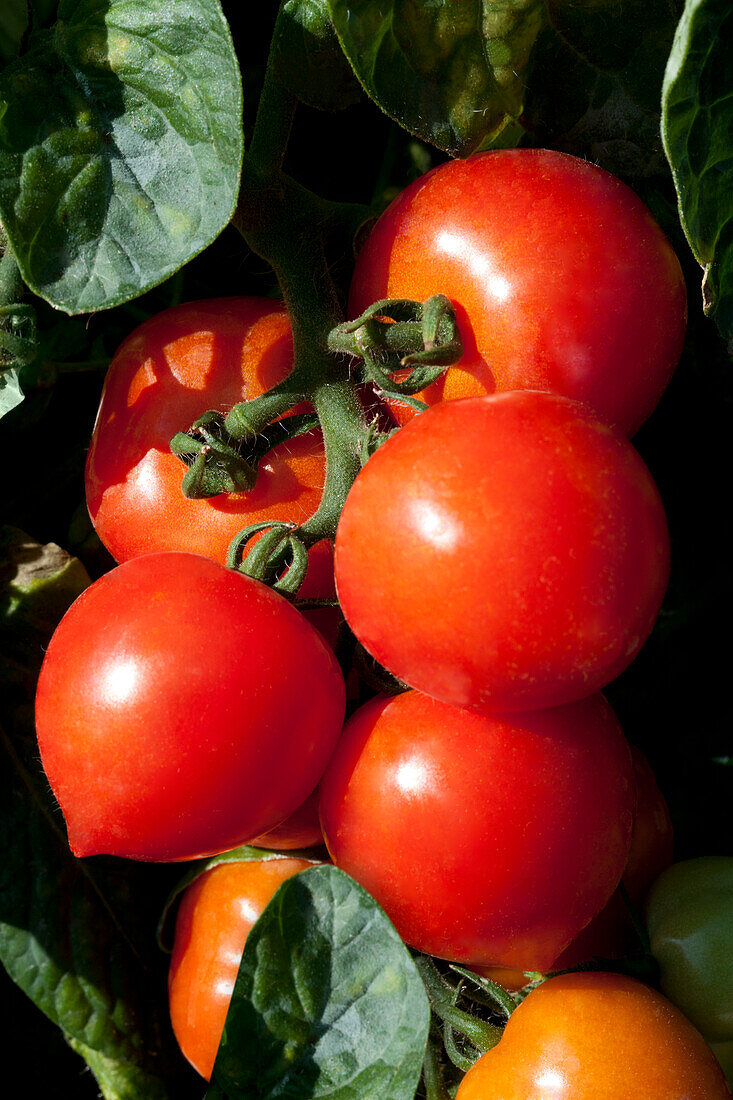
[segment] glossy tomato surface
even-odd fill
[[[72,605],[51,639],[40,674],[36,703],[36,721],[43,766],[66,819],[71,847],[77,856],[106,853],[148,860],[182,860],[229,849],[269,829],[293,812],[316,786],[341,729],[345,687],[335,658],[316,630],[283,598],[262,584],[204,558],[179,552],[135,558],[100,578]]]
[[[260,464],[255,489],[196,500],[184,498],[180,485],[186,468],[169,450],[170,439],[209,409],[225,412],[238,402],[256,397],[286,377],[292,368],[292,338],[288,316],[279,303],[261,298],[224,298],[183,304],[155,315],[132,333],[118,349],[107,375],[86,465],[86,489],[89,512],[101,540],[119,563],[146,553],[174,550],[196,553],[224,563],[230,541],[246,525],[268,519],[301,523],[317,509],[324,480],[325,461],[321,432],[309,433],[274,448]],[[325,541],[311,552],[310,569],[301,592],[307,596],[326,596],[333,591],[330,546]]]
[[[532,991],[512,1014],[498,1046],[482,1056],[463,1079],[456,1100],[668,1100],[726,1100],[731,1095],[714,1055],[691,1023],[662,995],[625,975],[587,972],[554,977]]]
[[[407,943],[425,952],[464,963],[544,970],[604,904],[618,881],[628,857],[633,811],[633,784],[630,751],[613,711],[600,694],[560,709],[490,717],[444,704],[413,691],[389,699],[379,698],[365,705],[349,720],[321,784],[321,821],[327,846],[334,863],[360,882],[382,905]]]
[[[515,149],[481,154],[441,165],[414,182],[398,196],[376,224],[358,258],[351,289],[349,316],[356,317],[372,302],[389,297],[423,300],[440,291],[454,303],[465,351],[460,363],[420,397],[432,404],[440,400],[517,389],[544,389],[586,402],[627,434],[632,434],[654,409],[680,357],[686,324],[686,297],[680,262],[641,199],[617,179],[590,163],[555,151]],[[406,405],[393,404],[393,411],[401,424],[415,415]]]
[[[615,678],[634,658],[653,626],[667,583],[669,546],[664,510],[650,473],[630,443],[575,401],[539,392],[518,392],[444,403],[427,411],[396,434],[375,453],[358,476],[345,503],[337,532],[335,560],[338,595],[347,621],[366,649],[402,681],[447,702],[494,711],[554,706],[587,696]]]
[[[203,1077],[210,1078],[248,933],[282,882],[313,865],[307,860],[284,858],[255,861],[223,863],[206,871],[189,886],[182,898],[177,914],[174,943],[168,978],[169,1006],[173,1029],[183,1054]]]

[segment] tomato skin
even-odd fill
[[[86,465],[86,494],[91,519],[104,545],[119,563],[147,553],[175,550],[200,554],[224,564],[229,543],[246,525],[270,518],[300,523],[317,510],[324,482],[325,460],[321,433],[309,433],[273,449],[260,465],[256,487],[249,491],[196,500],[185,498],[180,488],[185,468],[168,448],[173,434],[186,428],[207,409],[227,411],[240,400],[255,398],[288,375],[292,367],[292,335],[286,311],[278,302],[257,298],[224,298],[181,304],[152,317],[133,332],[120,346],[108,370]],[[304,596],[330,596],[333,592],[331,549],[326,540],[311,551],[309,571],[301,591]]]
[[[619,974],[588,972],[554,977],[532,991],[511,1015],[499,1045],[481,1057],[462,1081],[455,1100],[636,1100],[643,1096],[644,1100],[725,1100],[731,1094],[715,1059],[699,1033],[673,1005],[657,992],[635,980]]]
[[[430,954],[471,965],[495,965],[543,971],[606,902],[622,872],[629,850],[633,808],[632,768],[628,746],[612,709],[600,694],[560,709],[486,717],[410,691],[390,699],[377,698],[359,709],[347,723],[321,784],[321,824],[332,861],[362,884],[383,907],[407,943]]]
[[[294,811],[316,786],[340,731],[344,706],[343,680],[333,654],[306,620],[276,592],[253,580],[199,556],[171,553],[135,558],[100,578],[72,605],[51,639],[41,671],[36,700],[36,722],[43,765],[67,822],[71,849],[79,856],[106,853],[146,860],[183,860],[227,850],[269,829]]]
[[[440,291],[453,300],[465,351],[460,363],[419,397],[429,402],[518,389],[546,389],[587,403],[626,434],[633,434],[654,409],[680,357],[686,324],[686,293],[681,268],[673,250],[641,200],[620,181],[594,165],[556,151],[517,149],[479,154],[439,166],[403,190],[377,222],[358,257],[351,288],[349,317],[357,317],[370,303],[385,298],[424,299]],[[406,423],[415,412],[393,401],[392,410],[399,423]]]
[[[640,750],[632,745],[636,799],[634,819],[629,855],[622,879],[632,903],[640,914],[646,894],[659,875],[673,862],[673,827],[666,802],[648,762]],[[553,971],[574,967],[593,958],[614,958],[639,952],[640,946],[638,935],[633,926],[625,904],[619,892],[615,891],[604,908],[589,924],[553,964]]]
[[[733,1042],[733,856],[706,856],[677,863],[665,870],[652,886],[646,901],[646,920],[652,951],[660,966],[660,985],[665,994],[686,1014],[707,1040],[722,1044]],[[731,1066],[729,1047],[727,1062],[729,1075]]]
[[[649,472],[629,442],[599,421],[584,405],[540,392],[517,392],[443,403],[427,411],[383,444],[360,472],[345,503],[336,537],[335,564],[338,595],[348,624],[368,651],[402,681],[445,702],[497,712],[555,706],[589,695],[615,678],[634,658],[653,626],[666,587],[669,565],[669,542],[663,506]]]
[[[324,844],[319,817],[319,791],[317,787],[299,808],[284,821],[267,832],[248,842],[252,846],[284,851],[308,848]]]
[[[201,1076],[210,1079],[247,936],[280,885],[289,878],[314,864],[305,860],[284,858],[256,861],[223,863],[206,871],[189,886],[181,900],[176,919],[175,937],[168,978],[169,1007],[173,1029],[182,1052]]]

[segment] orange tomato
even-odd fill
[[[689,1021],[663,996],[640,982],[619,974],[586,972],[552,978],[530,993],[510,1017],[500,1044],[480,1058],[462,1081],[455,1100],[725,1100],[731,1094],[721,1070],[707,1044]]]
[[[169,1005],[173,1029],[183,1054],[203,1078],[210,1079],[247,935],[281,884],[290,877],[313,865],[310,861],[285,858],[258,861],[223,863],[207,871],[194,881],[184,894],[177,914],[174,944],[168,979]]]

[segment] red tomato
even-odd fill
[[[197,555],[171,553],[135,558],[100,578],[72,605],[51,639],[41,671],[36,699],[36,724],[44,768],[67,821],[70,846],[77,856],[106,853],[147,860],[183,860],[227,850],[271,828],[295,810],[316,786],[340,731],[344,708],[344,685],[335,658],[318,633],[288,602],[267,586]]]
[[[622,880],[632,903],[640,913],[646,894],[654,881],[673,861],[673,830],[668,808],[647,760],[638,748],[632,747],[636,797],[636,804],[630,851]],[[576,966],[593,958],[613,958],[639,952],[641,946],[620,893],[616,891],[602,910],[554,963],[551,969],[560,970]]]
[[[336,580],[342,610],[354,633],[370,653],[401,680],[446,702],[496,711],[554,706],[587,696],[605,685],[627,667],[650,632],[663,597],[668,575],[668,536],[663,508],[650,474],[631,444],[575,401],[539,392],[518,392],[440,404],[420,416],[386,442],[360,472],[345,503],[336,537]]]
[[[629,855],[622,879],[633,904],[640,910],[648,890],[664,869],[673,862],[673,830],[668,808],[648,762],[639,749],[631,746],[634,768],[635,810]],[[638,937],[619,892],[615,891],[605,906],[551,965],[551,970],[561,970],[575,967],[593,958],[614,958],[639,952],[640,946]],[[511,990],[521,989],[529,981],[523,973],[499,968],[482,968],[479,973]]]
[[[632,434],[653,411],[680,357],[686,324],[686,295],[681,269],[673,250],[641,200],[620,181],[594,165],[558,152],[516,149],[482,154],[443,164],[411,184],[381,216],[357,259],[348,312],[354,318],[373,302],[386,297],[422,299],[441,291],[453,301],[465,350],[460,363],[420,397],[432,404],[443,399],[518,389],[546,389],[587,403],[627,434]],[[415,415],[406,405],[393,404],[393,412],[402,424]]]
[[[184,894],[178,910],[168,983],[170,1014],[174,1032],[184,1055],[199,1073],[208,1080],[211,1075],[247,936],[252,927],[280,885],[290,877],[313,865],[309,861],[284,858],[259,861],[223,863],[207,871],[194,881]]]
[[[279,825],[249,842],[252,846],[279,850],[292,850],[321,845],[323,840],[319,817],[319,792],[318,787],[294,813]]]
[[[106,379],[86,467],[87,502],[92,520],[103,543],[119,562],[147,553],[176,550],[200,554],[224,564],[229,543],[243,527],[269,518],[300,523],[317,510],[324,482],[325,464],[322,436],[315,431],[274,448],[260,464],[255,489],[198,500],[184,498],[180,485],[186,468],[169,450],[170,439],[210,408],[225,412],[240,401],[256,397],[287,376],[292,367],[292,338],[287,313],[279,303],[259,298],[226,298],[182,304],[152,317],[127,337],[114,357]],[[310,569],[300,593],[305,596],[327,596],[333,592],[331,547],[325,540],[311,551]]]
[[[455,1100],[667,1100],[727,1100],[731,1092],[711,1051],[693,1025],[662,995],[625,975],[589,972],[554,977],[533,990],[511,1015],[500,1043],[478,1060],[461,1083]]]
[[[600,694],[564,708],[489,717],[446,705],[414,691],[386,700],[380,697],[363,706],[348,722],[321,784],[321,823],[333,862],[361,883],[385,909],[406,942],[425,952],[462,963],[544,970],[605,903],[619,879],[628,855],[633,815],[633,784],[630,751],[613,711]]]

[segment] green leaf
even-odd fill
[[[45,776],[30,760],[31,738],[21,748],[17,728],[13,739],[2,734],[2,806],[3,860],[0,869],[0,960],[10,976],[34,1003],[76,1043],[95,1051],[97,1068],[104,1066],[120,1080],[142,1075],[150,1080],[148,1089],[136,1095],[140,1100],[166,1097],[163,1046],[152,995],[152,982],[135,944],[123,930],[124,913],[135,904],[126,892],[125,871],[117,868],[117,875],[83,865],[70,854],[62,827],[50,803]]]
[[[454,0],[437,3],[432,0],[387,0],[379,5],[370,0],[328,0],[333,21],[344,51],[368,95],[389,115],[408,130],[453,155],[467,155],[522,114],[524,93],[524,71],[536,38],[546,19],[542,0],[486,0],[472,4]]]
[[[733,132],[733,73],[730,44],[733,39],[733,8],[727,0],[688,0],[675,36],[664,79],[662,133],[677,192],[681,222],[695,257],[703,269],[703,301],[706,313],[714,317],[733,355]]]
[[[158,284],[207,246],[229,221],[236,204],[243,143],[241,124],[241,81],[227,24],[216,0],[61,0],[56,24],[31,36],[29,51],[0,74],[0,216],[24,278],[31,289],[65,312],[76,313],[110,307],[129,299]]]
[[[0,371],[0,418],[22,402],[24,395],[19,382],[21,367],[14,367]]]
[[[307,1100],[413,1100],[424,1056],[429,1024],[429,1009],[425,990],[408,951],[378,904],[344,873],[331,866],[319,866],[291,878],[282,885],[248,936],[213,1075],[214,1090],[207,1095],[239,1100],[271,1100],[285,1096]]]
[[[327,0],[285,0],[276,25],[274,59],[280,78],[293,94],[308,105],[327,110],[339,110],[356,102],[362,92],[342,51],[332,23]]]
[[[669,0],[593,0],[589,3],[566,0],[548,0],[551,24],[540,33],[528,65],[525,121],[536,145],[544,144],[587,158],[622,177],[637,179],[667,173],[659,130],[661,84],[676,22]]]
[[[2,0],[0,7],[0,64],[8,61],[18,54],[22,37],[28,22],[28,9],[27,0]]]
[[[14,528],[3,528],[0,544],[0,647],[3,653],[0,699],[0,831],[4,856],[0,864],[0,960],[11,978],[64,1033],[74,1048],[87,1058],[106,1096],[129,1100],[163,1100],[169,1094],[163,1083],[171,1063],[161,1027],[168,1013],[158,993],[164,986],[163,975],[156,972],[157,955],[148,958],[148,906],[153,904],[159,869],[113,861],[78,861],[69,852],[61,817],[41,768],[32,722],[32,689],[45,647],[57,621],[90,580],[80,563],[52,544],[41,546]]]
[[[84,1060],[92,1071],[99,1086],[104,1100],[165,1100],[167,1093],[161,1081],[153,1077],[138,1066],[108,1057],[79,1041],[67,1036],[68,1043]]]

